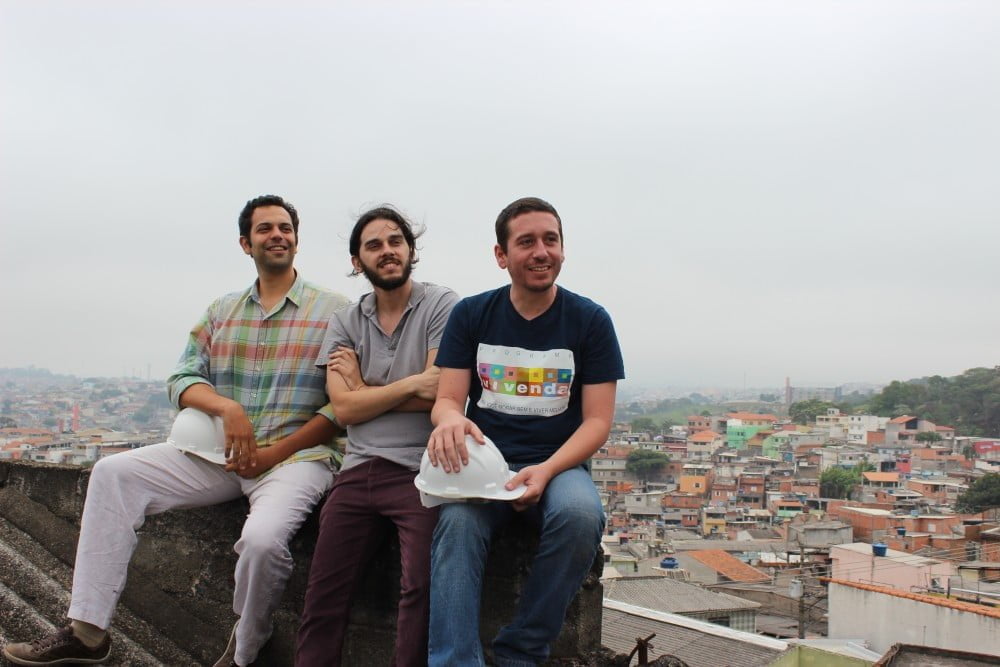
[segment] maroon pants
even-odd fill
[[[437,508],[423,508],[414,484],[415,472],[384,459],[376,458],[349,469],[339,475],[321,512],[319,534],[312,561],[297,644],[295,663],[297,667],[340,666],[351,601],[361,579],[363,569],[383,543],[390,520],[397,527],[401,558],[400,594],[393,665],[405,667],[426,665],[429,614],[430,546],[437,519]]]

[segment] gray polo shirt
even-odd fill
[[[413,281],[409,304],[391,337],[385,334],[378,322],[374,293],[365,294],[358,302],[336,312],[331,318],[316,365],[325,368],[330,354],[337,346],[351,347],[357,352],[363,381],[370,386],[384,386],[408,376],[420,373],[425,369],[428,351],[438,348],[451,309],[458,300],[457,294],[446,287]],[[348,447],[341,469],[345,470],[374,457],[380,457],[417,471],[432,428],[428,412],[403,412],[389,411],[369,421],[347,427]]]

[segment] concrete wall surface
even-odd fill
[[[768,667],[870,667],[873,663],[868,660],[839,654],[807,646],[795,646],[783,654],[776,660],[768,665]]]
[[[956,571],[953,563],[915,556],[911,554],[889,550],[887,556],[878,557],[873,555],[871,548],[865,545],[866,551],[860,552],[844,547],[834,546],[829,550],[832,563],[832,578],[836,579],[888,586],[907,592],[916,587],[929,588],[935,579],[945,583]]]
[[[232,575],[237,557],[233,550],[247,512],[246,501],[242,499],[207,508],[170,512],[149,518],[139,531],[138,545],[113,625],[115,642],[112,664],[212,664],[224,648],[235,619],[232,609]],[[80,518],[90,471],[72,466],[0,461],[0,641],[19,641],[32,638],[51,624],[62,625],[67,606]],[[368,569],[355,600],[343,658],[346,665],[388,665],[392,651],[400,570],[398,545],[393,532]],[[514,523],[495,540],[487,570],[482,599],[481,635],[487,642],[512,615],[537,543],[533,529]],[[606,664],[608,657],[600,648],[602,587],[599,582],[603,564],[599,553],[583,587],[572,604],[551,656],[561,664]],[[292,664],[294,640],[318,525],[316,511],[290,544],[296,565],[275,618],[275,631],[256,664],[281,667]]]
[[[1000,618],[875,591],[856,588],[831,582],[829,586],[829,637],[834,638],[859,638],[865,640],[873,651],[884,653],[896,643],[935,647],[989,654],[1000,654]]]

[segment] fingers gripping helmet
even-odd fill
[[[488,437],[482,446],[470,436],[466,436],[466,447],[470,461],[457,472],[446,473],[441,466],[433,466],[425,449],[419,473],[413,482],[420,492],[422,504],[427,508],[450,502],[463,502],[469,499],[504,500],[516,500],[528,489],[523,485],[509,491],[504,486],[515,474],[508,467],[501,453]]]
[[[182,451],[202,458],[212,463],[223,465],[226,463],[225,448],[225,438],[222,419],[218,417],[213,417],[199,410],[192,408],[184,408],[178,414],[174,422],[167,442]]]

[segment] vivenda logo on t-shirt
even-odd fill
[[[559,414],[567,409],[575,368],[573,352],[566,349],[558,349],[542,351],[513,347],[480,344],[477,353],[477,370],[483,392],[477,404],[480,408],[490,409],[509,414],[548,416]]]

